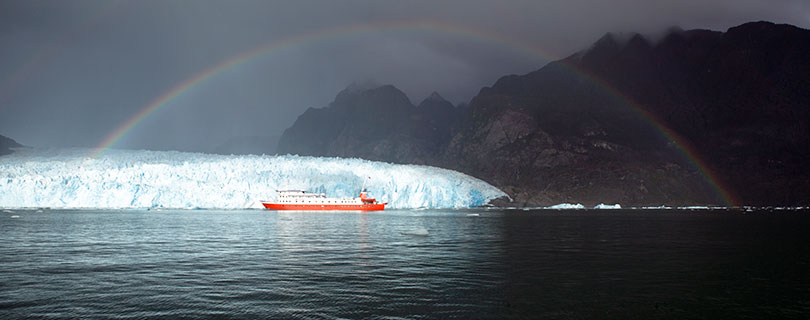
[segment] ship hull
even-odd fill
[[[269,210],[289,210],[312,211],[382,211],[387,203],[376,204],[339,204],[341,205],[333,204],[283,204],[262,202],[262,205]]]

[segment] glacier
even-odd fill
[[[389,202],[388,208],[400,209],[415,208],[464,208],[480,206],[495,198],[506,196],[502,191],[479,179],[451,170],[419,165],[405,165],[346,158],[329,158],[286,155],[282,156],[250,155],[231,156],[169,151],[123,150],[108,150],[99,157],[91,157],[92,149],[70,148],[66,149],[21,149],[12,154],[0,157],[0,208],[146,208],[225,209],[262,208],[260,200],[276,200],[276,190],[296,189],[325,194],[330,197],[356,197],[363,185],[370,195],[381,202]]]

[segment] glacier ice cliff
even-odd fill
[[[164,151],[109,150],[97,158],[90,157],[91,149],[28,149],[0,158],[0,207],[11,208],[51,207],[58,208],[261,208],[260,200],[275,200],[277,189],[297,189],[326,194],[331,197],[356,197],[365,180],[365,188],[379,201],[389,203],[389,208],[460,208],[484,205],[491,199],[504,196],[503,192],[481,180],[455,171],[419,165],[401,165],[356,159],[291,156],[230,156]]]

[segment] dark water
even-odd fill
[[[810,216],[807,212],[643,211],[388,211],[381,213],[325,213],[249,211],[23,211],[0,212],[0,318],[352,318],[496,318],[651,319],[783,318],[806,319],[810,316]]]

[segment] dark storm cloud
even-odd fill
[[[391,83],[405,91],[415,104],[435,90],[455,103],[467,101],[480,89],[506,74],[531,72],[550,60],[575,53],[609,31],[655,34],[671,26],[720,30],[752,20],[766,20],[810,27],[810,4],[806,1],[648,1],[636,0],[598,1],[337,1],[98,1],[5,1],[0,3],[0,133],[34,146],[94,146],[151,102],[191,77],[240,54],[266,45],[283,43],[304,34],[323,34],[248,60],[195,85],[146,118],[119,142],[118,147],[200,149],[235,136],[267,136],[280,134],[305,108],[326,106],[337,92],[355,80]],[[422,28],[374,29],[395,22],[400,26],[417,21],[426,23]],[[347,26],[358,26],[361,32],[336,32]]]

